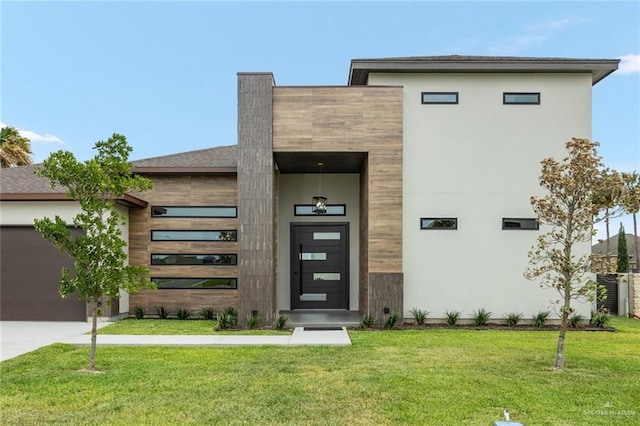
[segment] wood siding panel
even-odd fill
[[[236,278],[238,274],[238,266],[175,265],[177,266],[150,265],[150,257],[152,253],[176,253],[187,254],[224,253],[238,253],[238,242],[185,242],[151,241],[150,230],[238,230],[238,220],[234,218],[181,218],[151,217],[151,207],[160,205],[173,206],[237,206],[237,182],[235,176],[167,176],[151,175],[155,187],[151,190],[140,193],[139,197],[148,202],[148,207],[144,209],[131,209],[129,217],[129,261],[131,265],[144,265],[150,268],[150,277],[173,277],[178,278],[201,277],[221,277]],[[194,315],[203,308],[232,306],[237,307],[237,290],[152,290],[146,289],[129,296],[130,314],[137,305],[144,308],[147,313],[155,313],[154,307],[161,305],[171,309],[184,308],[189,309]]]
[[[398,87],[340,87],[274,88],[273,152],[346,152],[351,151],[368,152],[368,183],[365,191],[361,191],[361,208],[366,209],[369,216],[367,220],[369,272],[402,272],[402,88]]]

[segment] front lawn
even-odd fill
[[[123,335],[196,335],[229,334],[273,335],[290,334],[290,330],[279,331],[270,329],[248,330],[214,331],[217,325],[216,321],[206,320],[146,319],[125,319],[113,323],[98,330],[98,334]]]
[[[612,323],[618,332],[568,332],[566,371],[552,371],[557,333],[550,331],[445,330],[349,331],[354,345],[335,347],[98,347],[96,366],[105,374],[82,374],[77,371],[86,366],[88,347],[58,344],[3,362],[0,401],[2,425],[47,424],[256,424],[380,425],[401,424],[434,425],[488,425],[501,418],[504,407],[510,409],[511,419],[528,425],[621,425],[640,424],[640,321],[616,317]]]

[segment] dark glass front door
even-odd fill
[[[291,309],[348,309],[349,283],[349,263],[348,224],[335,224],[291,224]]]

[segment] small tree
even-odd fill
[[[125,136],[115,134],[106,141],[98,141],[94,147],[98,152],[94,158],[83,163],[77,161],[71,152],[63,151],[52,153],[36,171],[37,175],[48,178],[52,187],[59,185],[67,188],[67,195],[78,202],[82,211],[73,218],[73,225],[85,231],[81,236],[72,236],[69,225],[57,215],[53,220],[47,217],[35,220],[35,228],[61,251],[73,259],[75,272],[73,276],[63,267],[60,291],[62,298],[76,292],[78,297],[89,304],[93,319],[88,369],[95,372],[95,361],[98,308],[103,298],[118,298],[120,287],[132,293],[148,283],[148,268],[144,266],[127,266],[126,242],[122,240],[119,226],[126,224],[126,218],[116,210],[116,199],[133,190],[146,190],[152,188],[152,181],[132,174],[128,156],[132,149],[127,145]]]
[[[593,191],[600,177],[601,162],[597,154],[597,142],[592,142],[587,139],[574,138],[565,145],[569,155],[560,162],[552,158],[548,158],[542,161],[542,170],[539,180],[542,187],[549,192],[543,197],[531,196],[531,203],[540,223],[553,227],[550,231],[539,236],[536,244],[529,253],[529,265],[525,271],[525,277],[532,280],[539,279],[541,288],[555,288],[562,299],[557,301],[561,318],[554,369],[564,369],[564,347],[569,315],[572,311],[571,300],[592,301],[596,298],[597,283],[589,277],[590,265],[590,257],[588,252],[578,256],[575,251],[576,245],[590,242],[593,235],[592,227],[593,211]]]
[[[605,247],[605,255],[607,258],[611,255],[610,238],[610,219],[622,215],[622,210],[620,203],[623,192],[624,184],[621,175],[615,170],[606,167],[601,173],[601,177],[597,181],[593,195],[595,222],[604,221],[606,234]],[[613,272],[610,270],[604,272]]]
[[[623,273],[627,272],[628,268],[628,254],[627,247],[626,234],[623,226],[621,222],[618,235],[617,258],[617,273]]]
[[[634,237],[633,244],[634,242],[635,258],[635,267],[640,269],[640,251],[638,245],[637,215],[640,210],[640,174],[636,172],[631,173],[623,173],[622,176],[624,183],[624,191],[621,199],[621,203],[626,213],[631,214],[633,219]]]

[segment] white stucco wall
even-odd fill
[[[474,310],[485,307],[498,319],[510,312],[518,312],[530,317],[540,310],[546,310],[559,295],[553,290],[545,290],[523,277],[528,251],[535,242],[538,231],[502,230],[501,222],[504,217],[535,217],[528,200],[531,195],[542,193],[538,183],[541,159],[551,156],[561,160],[566,154],[564,143],[572,137],[591,137],[591,74],[370,74],[369,85],[404,85],[403,244],[404,294],[405,317],[413,307],[429,310],[433,318],[443,318],[445,309],[462,311],[462,317],[470,317]],[[541,92],[541,105],[502,105],[503,92]],[[421,105],[421,92],[459,92],[459,105]],[[458,217],[458,230],[420,230],[420,217]],[[590,305],[579,306],[580,313],[588,316]],[[591,245],[588,241],[578,251],[588,253]]]
[[[54,218],[58,214],[67,224],[72,224],[73,217],[81,212],[79,205],[73,201],[4,201],[0,203],[0,225],[27,226],[33,226],[36,218],[40,219],[46,217]],[[127,292],[120,290],[119,313],[129,312],[129,296]],[[118,226],[122,233],[122,237],[128,244],[129,238],[129,229],[128,224]],[[117,210],[126,217],[128,223],[129,212],[128,208],[120,205],[116,205]]]
[[[289,310],[291,305],[290,296],[290,223],[314,222],[349,222],[349,235],[350,285],[349,300],[350,310],[358,310],[359,252],[359,174],[322,174],[322,194],[328,198],[327,204],[346,204],[346,216],[294,216],[294,204],[311,204],[312,198],[318,191],[318,174],[280,174],[279,179],[278,276],[278,310]]]

